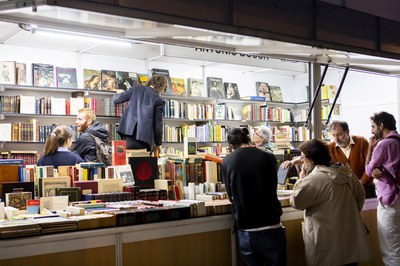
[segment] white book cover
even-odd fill
[[[36,112],[36,103],[35,96],[28,96],[20,95],[20,113],[23,114],[35,114]]]
[[[0,123],[0,141],[11,141],[11,139],[12,123]]]
[[[51,97],[51,114],[54,115],[66,115],[66,102],[65,98],[61,98]]]
[[[16,62],[14,61],[0,61],[0,84],[16,84]]]
[[[75,98],[71,97],[70,100],[70,115],[77,115],[79,110],[83,108],[84,108],[84,98]]]
[[[114,166],[115,171],[116,173],[116,177],[123,180],[124,185],[134,185],[135,183],[133,172],[130,164],[126,164],[128,165],[120,165]]]

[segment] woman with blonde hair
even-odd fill
[[[53,131],[48,135],[45,146],[44,150],[44,154],[38,161],[37,166],[46,166],[51,165],[55,167],[66,165],[74,165],[79,163],[84,162],[82,158],[68,150],[71,146],[72,142],[72,136],[73,132],[71,128],[64,125],[60,125],[53,129]]]

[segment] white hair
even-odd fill
[[[266,125],[262,125],[258,128],[260,131],[260,135],[263,139],[264,137],[265,142],[269,142],[272,135],[272,132],[269,127],[265,126]]]

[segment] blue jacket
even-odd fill
[[[96,152],[96,145],[95,141],[89,134],[89,133],[98,137],[104,142],[109,142],[109,135],[108,131],[104,128],[100,122],[96,121],[83,132],[79,136],[71,150],[76,154],[80,156],[84,161],[89,162],[93,162],[97,159]]]
[[[57,151],[53,154],[47,155],[40,158],[37,163],[38,166],[53,166],[58,169],[58,166],[65,166],[74,165],[83,162],[83,159],[77,155],[69,151]]]
[[[115,104],[129,101],[128,105],[122,116],[117,130],[119,134],[132,136],[134,139],[148,143],[151,148],[155,145],[154,144],[158,146],[162,144],[162,120],[164,111],[165,101],[155,92],[153,88],[139,85],[134,85],[133,87],[123,92],[113,96],[113,100]],[[135,129],[137,134],[134,135]]]

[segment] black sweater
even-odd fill
[[[262,227],[276,224],[280,222],[280,217],[282,213],[281,205],[277,198],[277,165],[275,156],[272,153],[266,152],[254,147],[246,147],[238,149],[226,157],[223,162],[222,167],[226,188],[230,199],[233,204],[233,217],[239,229],[249,229]]]

